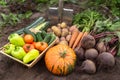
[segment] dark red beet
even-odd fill
[[[88,73],[92,74],[96,72],[96,66],[94,62],[90,60],[85,60],[82,64],[80,68],[81,68],[81,71],[86,71],[84,72]]]
[[[85,58],[88,59],[92,60],[96,59],[98,55],[98,51],[96,49],[92,48],[88,49],[85,51]]]
[[[97,49],[99,53],[106,52],[107,48],[104,42],[102,41],[100,42],[98,42],[96,46]]]
[[[99,63],[101,67],[102,66],[105,67],[103,66],[108,67],[113,67],[115,64],[115,59],[113,55],[110,53],[108,52],[104,52],[100,54],[99,55],[97,59],[98,59],[98,65]]]
[[[81,41],[81,46],[86,49],[88,49],[94,47],[96,42],[93,36],[89,35],[85,36]]]
[[[74,49],[76,50],[74,50],[76,54],[78,59],[81,60],[85,59],[84,58],[84,49],[81,47],[80,49],[76,48]]]

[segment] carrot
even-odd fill
[[[79,32],[80,31],[77,30],[73,31],[73,32],[69,42],[69,47],[73,47],[72,46],[77,37],[79,33]]]
[[[84,32],[82,37],[77,46],[78,50],[81,46],[81,42],[84,37],[84,36],[88,35],[88,32]]]
[[[80,41],[84,33],[85,32],[79,32],[79,33],[72,47],[72,49],[74,49]]]

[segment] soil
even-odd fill
[[[75,70],[70,74],[66,76],[58,76],[54,75],[48,71],[45,65],[44,58],[44,57],[33,67],[29,69],[21,64],[1,54],[0,55],[0,80],[120,80],[120,58],[116,57],[115,60],[116,58],[116,63],[114,67],[106,70],[104,69],[102,69],[98,71],[94,74],[88,74]],[[14,26],[10,26],[2,28],[0,32],[1,35],[0,40],[0,47],[4,46],[8,41],[7,38],[9,35],[11,33],[22,28],[23,27],[27,26],[28,25],[34,21],[36,17],[34,19],[33,17],[30,19],[26,19],[21,21],[21,23],[20,23],[13,27]],[[77,13],[78,12],[80,11],[78,7],[77,9],[78,6],[72,5],[68,5],[65,7],[70,7],[74,9]],[[77,64],[75,69],[77,69],[79,67]],[[41,15],[43,15],[42,13]]]

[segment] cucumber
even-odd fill
[[[23,32],[26,34],[31,34],[33,36],[35,43],[37,40],[37,39],[35,35],[35,33],[34,33],[29,30],[30,29],[24,28]]]
[[[41,31],[43,30],[46,31],[49,26],[49,22],[47,21],[41,24],[34,29],[38,30],[42,30]]]
[[[46,20],[42,17],[39,18],[31,24],[29,26],[25,27],[27,29],[34,28],[38,25],[44,22]],[[22,34],[24,29],[24,28],[21,29],[14,32],[15,33]]]
[[[39,41],[43,41],[43,39],[40,32],[38,32],[37,31],[36,36],[38,43]]]

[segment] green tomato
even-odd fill
[[[18,33],[12,33],[14,34],[10,34],[8,38],[8,39],[10,42],[11,43],[17,46],[23,46],[25,43],[23,37],[17,34]]]
[[[11,53],[12,56],[18,59],[23,60],[23,58],[26,54],[26,53],[22,47],[16,46],[15,47],[15,48]]]
[[[39,55],[39,51],[35,49],[30,50],[24,57],[23,60],[24,63],[28,63],[32,61],[38,57]]]
[[[4,52],[10,55],[11,55],[11,52],[15,49],[15,45],[11,44],[8,44],[4,46]]]

